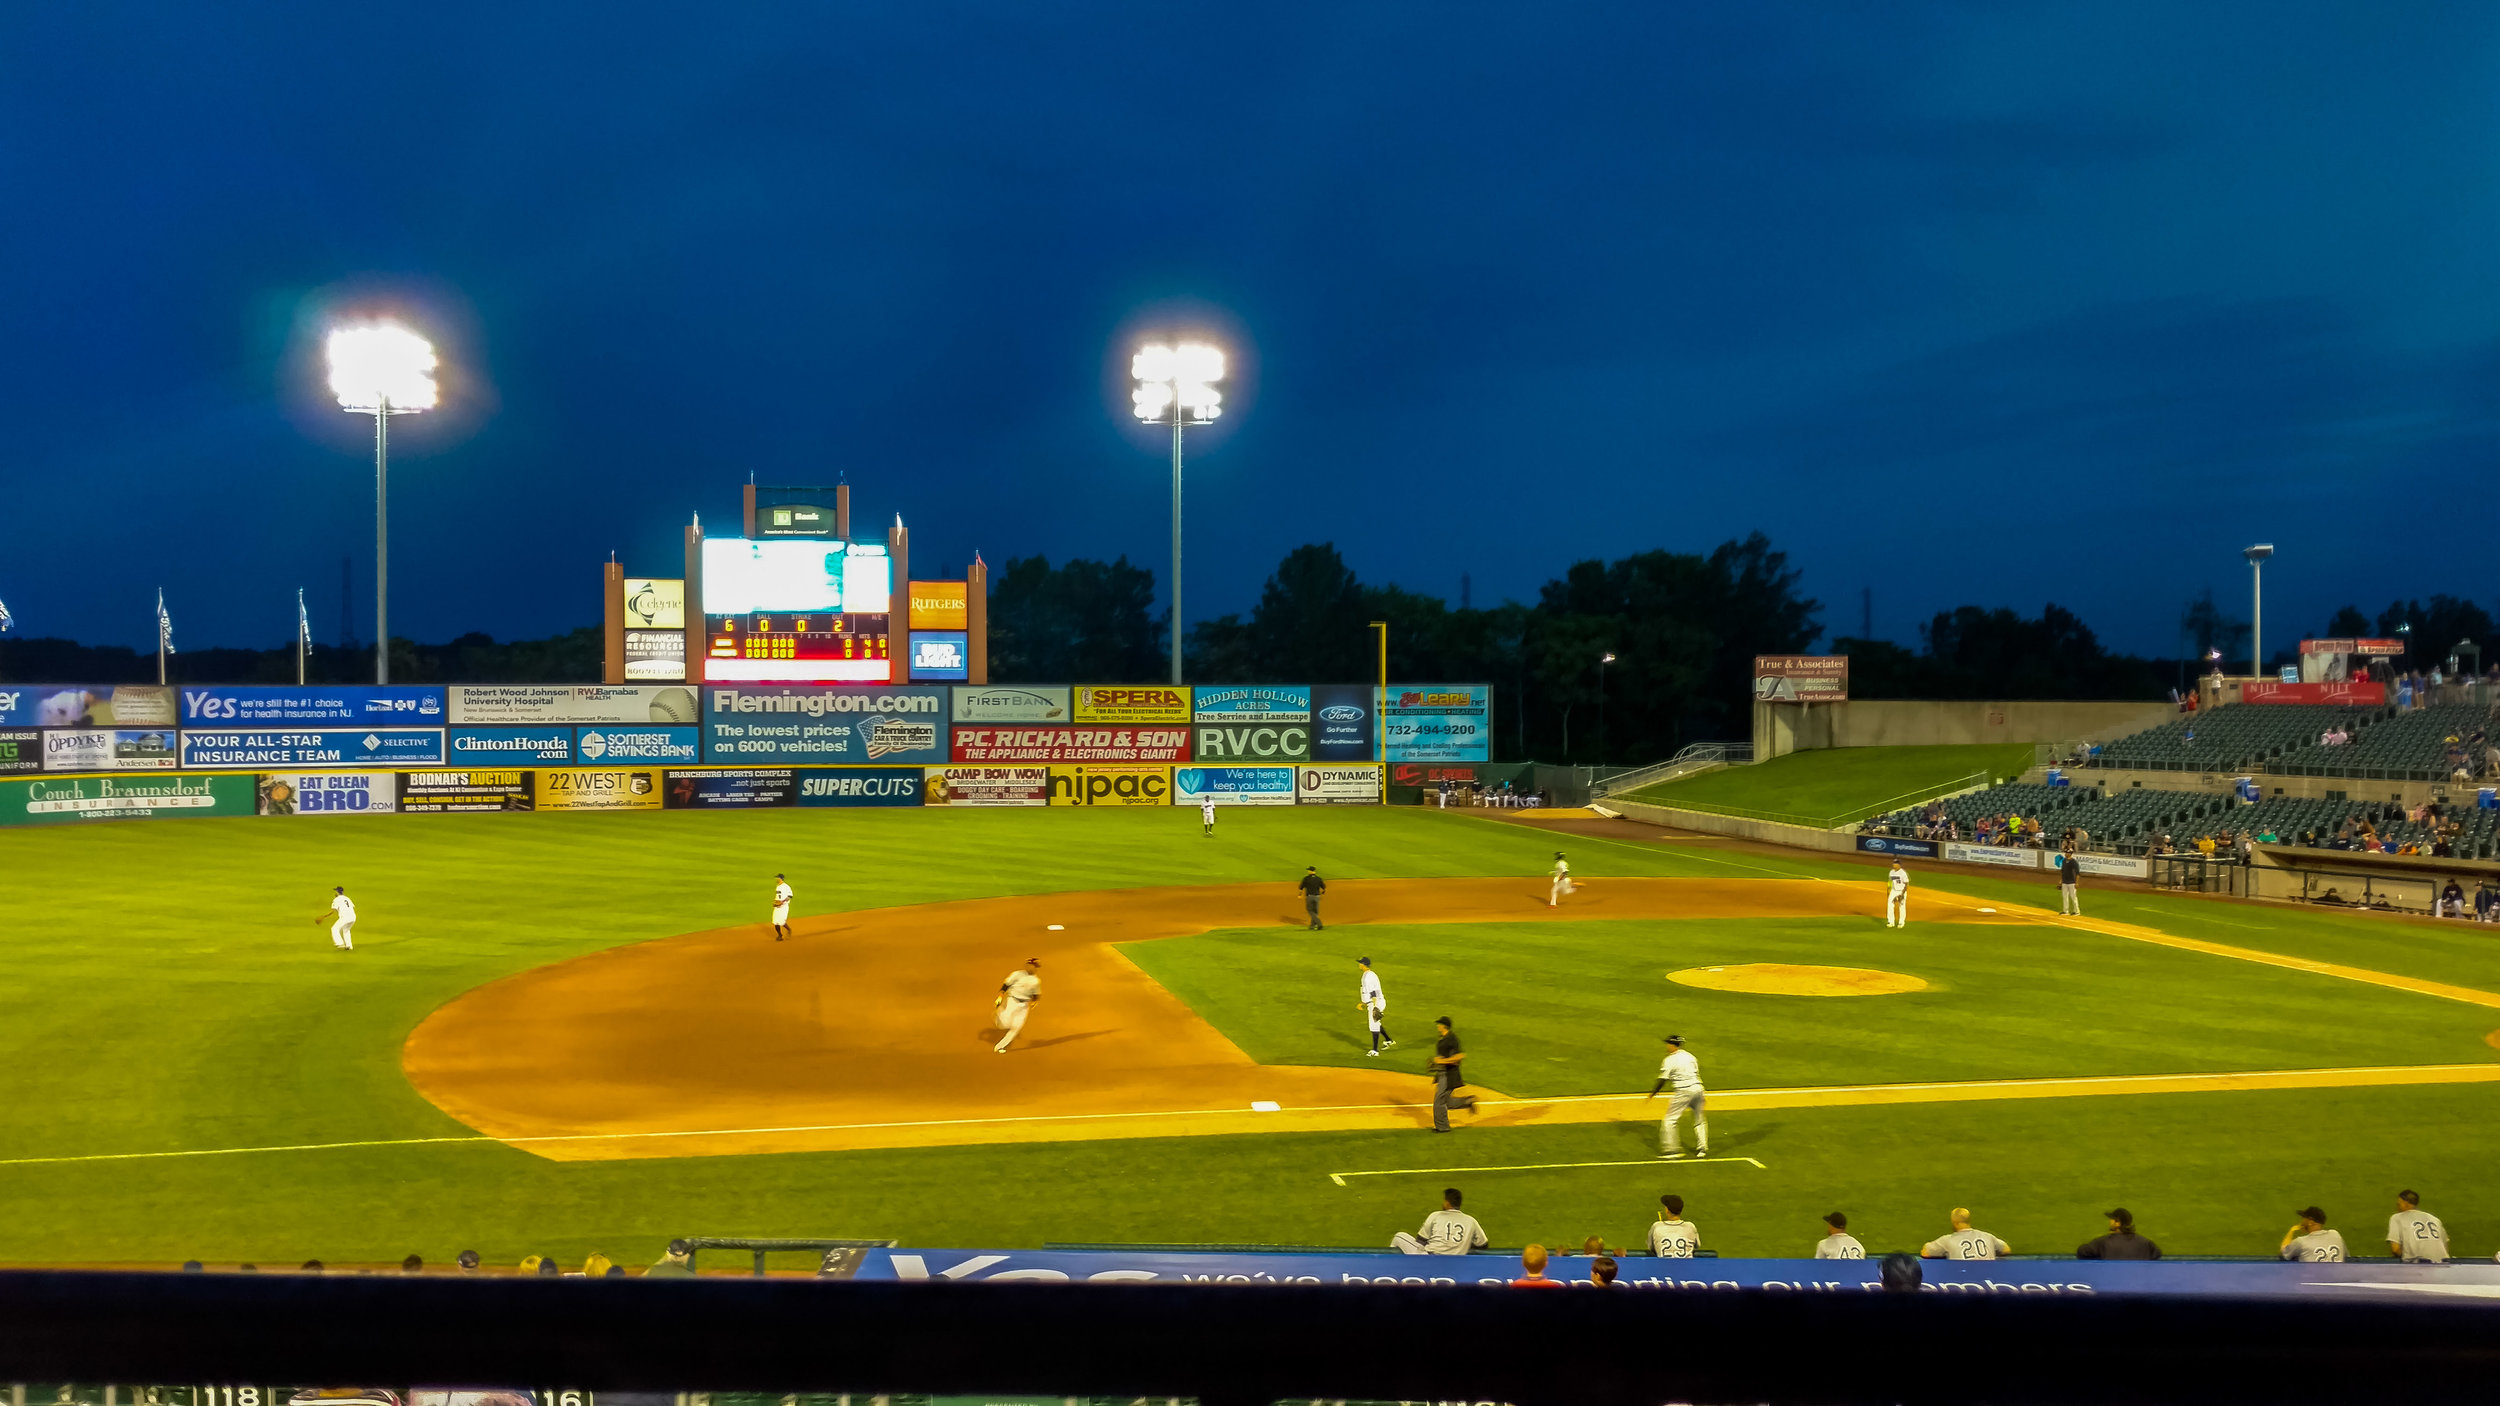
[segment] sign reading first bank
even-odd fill
[[[947,762],[948,690],[943,687],[742,685],[704,689],[703,744],[705,761],[716,763],[923,764]]]

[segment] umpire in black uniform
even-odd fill
[[[1433,1103],[1434,1133],[1449,1132],[1448,1110],[1453,1107],[1465,1109],[1472,1115],[1476,1110],[1476,1096],[1456,1094],[1464,1082],[1460,1067],[1465,1055],[1447,1016],[1435,1021],[1438,1037],[1432,1059],[1432,1071],[1435,1089]]]

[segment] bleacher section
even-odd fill
[[[2161,833],[2170,832],[2175,840],[2184,826],[2215,821],[2233,804],[2229,796],[2132,788],[2104,794],[2099,788],[2012,784],[1988,789],[1945,802],[1944,809],[1966,839],[1980,818],[2012,814],[2042,821],[2053,843],[2068,828],[2081,828],[2090,834],[2093,847],[2139,852]],[[1882,832],[1907,839],[1916,834],[1920,808],[1886,815],[1878,824]]]
[[[2426,782],[2449,779],[2448,737],[2463,741],[2488,725],[2486,710],[2469,704],[2424,706],[2386,719],[2354,733],[2351,743],[2332,747],[2317,745],[2314,730],[2309,745],[2270,761],[2263,769],[2272,774]],[[2466,759],[2470,772],[2482,773],[2481,748],[2468,748]],[[2229,712],[2266,710],[2262,707],[2218,710],[2213,717]]]
[[[2392,714],[2388,708],[2363,709],[2326,705],[2259,705],[2228,706],[2181,716],[2158,727],[2106,743],[2084,764],[2090,768],[2210,772],[2214,771],[2272,769],[2269,763],[2316,746],[2317,738],[2338,722],[2355,735],[2353,745],[2335,751],[2358,750],[2364,738]]]
[[[2182,842],[2227,830],[2277,834],[2279,843],[2296,844],[2304,834],[2314,833],[2322,845],[2338,834],[2346,820],[2368,821],[2382,838],[2430,852],[2434,837],[2430,827],[2407,820],[2405,808],[2393,803],[2294,797],[2269,797],[2253,805],[2237,806],[2201,819],[2187,829],[2174,832],[2174,839]],[[2500,848],[2500,812],[2468,808],[2451,808],[2448,814],[2462,826],[2453,843],[2455,858],[2491,859]]]

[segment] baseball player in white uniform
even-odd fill
[[[1571,878],[1569,865],[1563,852],[1556,851],[1554,858],[1554,863],[1550,871],[1549,906],[1558,906],[1560,897],[1569,895],[1575,891],[1575,886]]]
[[[1001,983],[999,996],[994,1003],[997,1025],[1004,1033],[993,1049],[1003,1055],[1025,1025],[1031,1004],[1039,1000],[1039,958],[1031,958],[1020,969],[1011,971]]]
[[[1213,837],[1216,821],[1216,804],[1212,793],[1202,793],[1201,802],[1202,834],[1206,837]]]
[[[793,891],[784,874],[777,874],[773,895],[772,922],[776,941],[784,940],[789,934],[789,917]]]
[[[1847,1220],[1845,1213],[1835,1211],[1822,1218],[1828,1229],[1816,1245],[1813,1254],[1814,1259],[1853,1260],[1864,1260],[1865,1252],[1862,1243],[1846,1232]]]
[[[1464,1255],[1489,1244],[1485,1232],[1475,1220],[1460,1209],[1464,1199],[1458,1189],[1444,1189],[1442,1208],[1426,1217],[1419,1234],[1400,1231],[1393,1236],[1391,1247],[1410,1255]]]
[[[1951,1230],[1947,1234],[1927,1243],[1921,1250],[1922,1257],[1969,1261],[1992,1260],[2012,1253],[2010,1245],[1992,1234],[1972,1228],[1968,1209],[1956,1207],[1950,1213]]]
[[[2296,1223],[2285,1232],[2279,1253],[2282,1260],[2318,1263],[2339,1263],[2346,1261],[2346,1246],[2340,1232],[2327,1228],[2325,1213],[2313,1205],[2300,1211]]]
[[[329,905],[331,926],[331,935],[334,947],[340,950],[353,951],[352,929],[357,917],[354,903],[344,892],[343,887],[334,887],[334,896]],[[317,916],[316,923],[324,920]]]
[[[1697,1226],[1682,1219],[1684,1203],[1680,1196],[1669,1194],[1661,1197],[1661,1211],[1649,1231],[1648,1244],[1650,1255],[1662,1258],[1695,1258],[1700,1248],[1700,1235]]]
[[[2418,1193],[2405,1189],[2398,1194],[2399,1210],[2390,1218],[2387,1235],[2391,1254],[2407,1262],[2426,1263],[2446,1263],[2450,1257],[2444,1225],[2436,1215],[2420,1210]]]
[[[1368,1057],[1377,1057],[1384,1048],[1392,1048],[1397,1043],[1385,1030],[1382,1022],[1386,1007],[1385,997],[1379,977],[1372,968],[1371,959],[1366,956],[1356,959],[1361,970],[1357,1004],[1365,1012],[1371,1044]]]
[[[1661,1123],[1661,1160],[1670,1160],[1683,1157],[1677,1125],[1688,1108],[1694,1114],[1695,1158],[1707,1158],[1706,1092],[1701,1081],[1696,1057],[1684,1049],[1681,1035],[1669,1035],[1663,1039],[1672,1048],[1662,1062],[1658,1079],[1646,1098],[1653,1098],[1662,1090],[1669,1090],[1669,1103]]]
[[[1887,928],[1906,927],[1906,897],[1909,887],[1909,876],[1897,858],[1887,875],[1888,891],[1886,915]]]

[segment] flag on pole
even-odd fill
[[[173,643],[172,626],[164,601],[162,589],[160,587],[156,610],[160,651],[169,654],[177,652]]]
[[[300,647],[308,653],[312,649],[313,641],[303,590],[299,587],[298,596],[298,605],[299,623],[298,642]]]
[[[4,603],[0,603],[0,633],[4,633],[12,627],[13,621]]]

